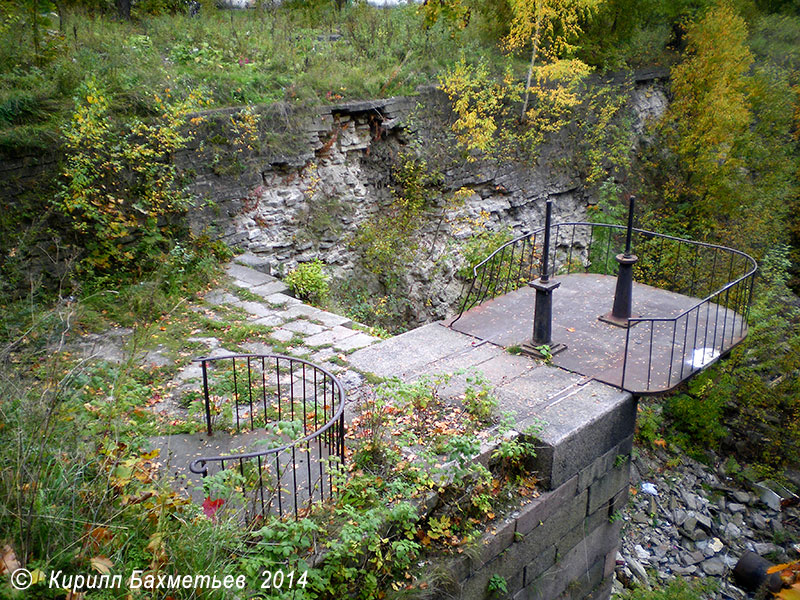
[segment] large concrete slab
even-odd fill
[[[475,338],[452,330],[439,323],[433,323],[410,331],[354,353],[349,358],[350,365],[356,369],[383,377],[397,376],[401,377],[417,374],[425,367],[446,357],[468,352],[479,343]]]
[[[424,374],[452,373],[465,369],[479,370],[492,386],[499,403],[497,413],[512,413],[517,431],[521,431],[534,424],[542,424],[538,437],[541,443],[536,464],[544,486],[549,489],[557,487],[591,463],[598,456],[633,433],[635,419],[635,402],[629,393],[564,369],[525,357],[512,355],[495,344],[477,342],[473,337],[449,329],[439,324],[431,324],[390,339],[355,353],[351,356],[351,366],[363,371],[386,377],[416,378]]]
[[[747,333],[746,324],[741,315],[720,305],[708,303],[699,310],[692,310],[701,300],[634,282],[632,316],[665,319],[634,324],[629,330],[598,320],[599,316],[611,312],[617,277],[580,273],[555,278],[562,284],[553,293],[552,339],[554,344],[564,344],[568,347],[553,358],[553,365],[638,393],[651,393],[674,387],[740,342]],[[524,287],[472,308],[453,323],[452,329],[506,347],[521,345],[531,340],[535,291]]]

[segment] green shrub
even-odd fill
[[[316,305],[324,304],[328,297],[329,293],[328,277],[323,273],[323,266],[322,262],[318,260],[301,264],[286,276],[285,282],[293,293],[300,299]]]
[[[464,264],[458,271],[458,276],[468,280],[473,277],[473,268],[501,246],[513,238],[513,232],[508,228],[497,231],[490,231],[484,228],[484,222],[479,222],[480,231],[468,239],[462,248],[461,253],[464,259]],[[510,257],[505,257],[504,264],[500,264],[500,259],[496,258],[495,268],[499,268],[501,273],[506,274],[511,267]],[[497,280],[504,280],[504,277],[498,276]]]

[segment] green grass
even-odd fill
[[[153,94],[170,93],[178,98],[199,87],[214,107],[282,102],[315,104],[411,93],[420,85],[430,83],[463,52],[476,56],[499,53],[492,43],[484,47],[465,42],[460,31],[453,35],[442,23],[426,30],[415,4],[385,11],[357,3],[339,13],[322,11],[311,18],[303,7],[287,6],[272,10],[220,11],[205,6],[201,19],[181,14],[142,17],[130,22],[69,10],[63,32],[59,32],[57,19],[42,23],[47,32],[41,35],[39,57],[35,57],[28,13],[19,13],[19,27],[0,27],[0,148],[45,147],[68,117],[74,93],[86,74],[92,74],[106,91],[119,118],[154,114]],[[343,36],[336,41],[329,41],[332,33]]]

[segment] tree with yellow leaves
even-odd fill
[[[528,116],[528,106],[536,61],[542,56],[546,62],[553,63],[574,51],[575,47],[572,43],[582,32],[581,23],[591,17],[600,5],[603,0],[508,0],[514,15],[508,35],[501,41],[508,51],[515,51],[525,47],[530,43],[532,47],[521,117],[524,121]],[[577,74],[588,72],[588,67],[571,60],[569,73]]]
[[[721,1],[696,22],[689,26],[687,33],[687,59],[672,69],[672,89],[675,96],[669,113],[677,135],[676,151],[690,174],[689,182],[700,201],[711,200],[722,201],[728,194],[723,189],[725,183],[735,181],[736,175],[744,165],[741,147],[753,118],[748,91],[748,73],[754,60],[747,43],[747,30],[745,20],[737,14],[728,2]]]

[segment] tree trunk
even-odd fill
[[[124,20],[130,20],[131,0],[116,0],[116,3],[119,17]]]
[[[34,52],[34,59],[37,66],[41,67],[40,57],[39,30],[39,11],[38,0],[34,0],[31,6],[32,10],[32,28]]]
[[[533,38],[533,48],[527,76],[525,91],[525,96],[521,116],[521,121],[525,122],[528,107],[530,92],[530,88],[532,76],[532,72],[537,55],[540,32],[541,20],[541,11],[537,13],[535,32]]]

